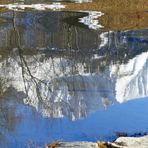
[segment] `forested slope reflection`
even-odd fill
[[[1,20],[0,18],[1,23],[0,28],[1,26],[1,37],[3,40],[3,44],[0,45],[1,49],[8,49],[16,46],[16,44],[15,37],[13,41],[13,36],[15,36],[14,31],[14,26],[19,31],[20,37],[21,46],[26,49],[39,50],[51,48],[54,49],[79,49],[83,50],[84,49],[88,49],[88,50],[97,48],[100,42],[98,38],[98,33],[90,30],[89,31],[88,27],[78,22],[78,19],[88,15],[87,13],[71,12],[19,12],[10,13],[12,12],[8,12],[6,13],[1,13]],[[69,24],[67,23],[68,21],[71,17],[73,21],[74,19],[75,24]]]
[[[101,107],[106,109],[108,106],[117,102],[123,102],[128,100],[147,96],[147,61],[148,55],[147,51],[148,37],[148,30],[108,32],[94,31],[80,25],[75,24],[71,25],[67,23],[67,18],[74,17],[77,19],[86,15],[86,13],[46,12],[48,13],[36,12],[17,12],[12,13],[8,12],[0,14],[3,21],[4,20],[0,27],[0,35],[3,40],[0,45],[1,51],[1,58],[0,69],[1,73],[0,77],[1,81],[1,96],[11,88],[11,90],[23,94],[24,103],[33,106],[46,117],[61,118],[65,116],[72,120],[76,120],[87,116],[89,113],[94,111]],[[144,60],[141,62],[141,58]]]

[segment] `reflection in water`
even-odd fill
[[[88,12],[11,12],[5,12],[0,14],[0,38],[3,42],[0,42],[0,106],[1,113],[0,114],[2,121],[0,125],[1,130],[0,139],[5,138],[8,144],[16,145],[16,143],[25,144],[28,139],[31,138],[41,144],[48,141],[54,140],[61,137],[65,140],[87,140],[86,135],[90,133],[90,124],[93,125],[92,130],[96,136],[106,136],[101,133],[113,132],[116,130],[111,125],[106,127],[107,130],[101,127],[98,122],[103,122],[103,118],[107,117],[114,112],[114,107],[120,113],[120,107],[123,108],[118,102],[123,103],[132,99],[147,97],[147,83],[148,79],[147,74],[148,52],[147,53],[148,37],[148,30],[118,31],[114,32],[110,31],[93,30],[95,27],[90,27],[91,21],[88,17]],[[64,124],[62,127],[63,133],[59,128],[59,124],[60,119]],[[54,122],[54,127],[49,126],[49,122]],[[41,123],[40,126],[36,123],[35,127],[33,127],[36,121]],[[14,140],[19,134],[20,140]],[[97,130],[101,130],[99,134],[95,134]],[[35,136],[36,131],[40,133],[38,136]],[[82,129],[76,129],[79,124]],[[31,126],[31,131],[25,130]],[[38,140],[41,135],[42,137],[41,141]],[[36,113],[40,112],[42,116]],[[56,131],[52,132],[52,128]],[[82,134],[85,130],[86,134]],[[70,127],[67,132],[67,127]],[[105,122],[102,126],[107,124]],[[83,23],[87,20],[87,23]],[[109,122],[114,122],[109,120]],[[95,127],[93,122],[95,122]]]
[[[101,106],[107,107],[112,101],[114,94],[113,82],[110,80],[108,74],[105,75],[85,72],[85,63],[81,63],[77,61],[72,61],[68,59],[62,58],[64,57],[58,58],[48,58],[43,55],[38,56],[30,57],[23,57],[21,56],[17,59],[8,58],[10,60],[2,62],[2,65],[9,65],[4,71],[3,75],[4,77],[9,70],[9,73],[6,78],[11,80],[7,82],[7,86],[11,85],[19,91],[23,91],[26,95],[25,103],[29,104],[35,107],[35,108],[43,113],[43,115],[51,117],[60,117],[67,116],[74,120],[79,118],[84,117],[91,111]],[[41,63],[41,59],[45,59],[42,61]]]
[[[88,12],[88,16],[82,17],[84,18],[80,18],[80,22],[85,24],[86,25],[91,29],[97,30],[98,29],[103,28],[103,26],[99,24],[98,18],[102,16],[103,15],[105,15],[101,12],[97,12],[93,11],[92,12]]]
[[[127,100],[147,96],[147,58],[148,60],[147,52],[145,52],[132,59],[126,64],[113,64],[110,66],[104,67],[103,70],[98,67],[95,68],[94,62],[99,62],[100,59],[94,57],[89,61],[84,61],[87,59],[80,59],[83,61],[78,61],[78,59],[69,59],[61,57],[54,58],[45,56],[45,54],[36,55],[32,56],[28,56],[16,55],[18,57],[11,57],[1,63],[1,72],[2,80],[4,76],[8,88],[12,86],[19,91],[22,91],[26,94],[25,103],[29,104],[35,107],[37,110],[42,112],[44,116],[53,117],[60,117],[67,116],[73,120],[84,117],[90,112],[96,109],[100,106],[104,106],[105,108],[116,100],[120,102],[123,102]],[[18,52],[16,48],[13,56]],[[139,62],[142,57],[143,61]],[[7,87],[4,84],[3,87]]]
[[[1,0],[0,4],[1,2],[1,4],[14,3],[23,3],[27,4],[38,3],[49,3],[49,1],[47,0]],[[72,2],[81,3],[85,3],[92,2],[92,0],[50,0],[50,2]]]
[[[17,92],[14,88],[10,87],[4,92],[1,92],[0,99],[0,116],[1,120],[0,125],[0,144],[7,144],[7,136],[16,130],[16,125],[21,123],[22,118],[22,114],[21,113],[17,113],[17,107],[19,106],[19,102],[17,100],[18,98],[23,96],[24,95],[20,92]],[[0,84],[0,86],[6,86],[6,84]],[[2,80],[1,83],[3,82]],[[1,91],[3,91],[2,89]]]
[[[27,9],[42,10],[59,10],[65,8],[65,6],[63,5],[60,4],[62,3],[58,3],[46,4],[34,4],[30,5],[20,4],[15,3],[17,4],[4,4],[0,5],[0,8],[4,8],[10,10],[21,11]]]

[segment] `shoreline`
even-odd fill
[[[83,142],[55,142],[47,145],[43,148],[148,148],[148,135],[140,137],[120,137],[115,140],[116,141],[110,142],[100,142],[102,141],[94,142],[87,142],[81,141]]]

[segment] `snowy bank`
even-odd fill
[[[103,142],[99,142],[95,143],[91,142],[67,142],[63,143],[65,142],[60,143],[60,142],[55,143],[45,146],[45,148],[54,147],[54,146],[58,148],[70,147],[77,148],[147,148],[148,146],[148,136],[143,136],[145,137],[121,137],[117,138],[117,140],[111,143]]]

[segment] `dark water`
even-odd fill
[[[21,148],[29,146],[41,146],[56,140],[63,141],[94,141],[101,140],[110,141],[116,138],[116,132],[126,132],[131,134],[148,132],[148,120],[147,116],[148,110],[148,51],[148,29],[145,28],[141,29],[129,30],[107,31],[101,27],[100,28],[94,23],[82,23],[80,18],[84,18],[88,16],[88,12],[47,11],[26,11],[22,12],[16,11],[5,11],[0,13],[0,144],[2,148]]]

